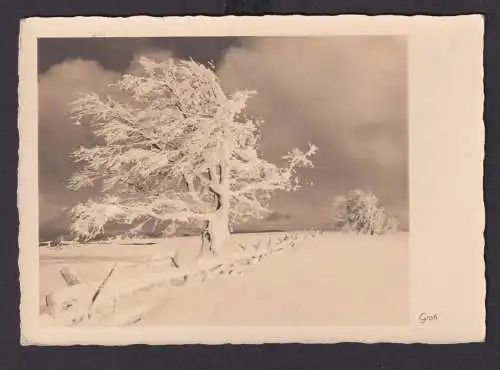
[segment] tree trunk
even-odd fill
[[[226,210],[221,209],[221,210],[215,212],[214,218],[206,222],[205,226],[202,232],[202,244],[200,256],[210,255],[212,256],[221,253],[222,247],[227,240],[229,236],[228,215]]]
[[[200,254],[200,256],[209,254],[213,256],[221,252],[223,246],[229,237],[230,233],[229,228],[229,190],[226,186],[225,181],[225,175],[222,166],[219,164],[218,169],[210,171],[210,179],[216,184],[209,189],[215,197],[215,211],[210,219],[206,221],[202,233],[202,244]]]

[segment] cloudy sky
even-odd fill
[[[249,105],[249,112],[265,120],[261,149],[266,159],[275,163],[292,147],[306,148],[309,141],[320,148],[314,159],[315,168],[302,171],[303,184],[314,183],[295,193],[277,193],[272,202],[275,213],[266,220],[242,225],[244,230],[328,228],[329,204],[332,197],[354,188],[374,191],[388,211],[401,219],[404,227],[408,225],[408,98],[406,41],[403,37],[375,36],[340,36],[336,37],[270,38],[132,38],[39,39],[38,59],[39,87],[39,139],[40,237],[64,232],[68,225],[67,210],[77,202],[99,194],[94,188],[72,193],[63,185],[76,168],[67,155],[80,145],[92,145],[92,133],[83,127],[71,125],[67,115],[68,103],[84,92],[106,93],[109,84],[131,69],[134,57],[144,55],[156,58],[192,58],[200,62],[214,61],[224,89],[229,92],[239,89],[252,89],[258,92]]]

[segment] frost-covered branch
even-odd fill
[[[159,62],[140,57],[141,71],[124,75],[113,86],[113,93],[102,97],[94,93],[83,96],[71,104],[71,116],[77,123],[89,125],[95,135],[101,139],[103,143],[89,148],[81,147],[73,153],[74,160],[81,164],[81,170],[70,179],[68,186],[72,189],[97,185],[102,187],[103,197],[80,204],[73,209],[73,231],[77,237],[92,238],[101,232],[107,223],[123,223],[135,228],[149,222],[165,225],[177,222],[212,221],[216,212],[219,222],[228,216],[234,222],[260,217],[270,211],[266,203],[275,190],[291,191],[299,188],[296,168],[313,166],[310,158],[318,149],[312,144],[305,153],[295,148],[283,157],[288,165],[279,167],[263,159],[258,151],[261,121],[246,117],[245,112],[248,100],[255,92],[239,91],[227,95],[221,87],[213,66],[208,67],[191,60],[167,60]]]
[[[231,196],[242,205],[233,207],[233,219],[238,220],[246,220],[250,214],[252,218],[259,218],[267,215],[270,211],[267,205],[268,198],[276,191],[295,191],[300,189],[300,185],[296,171],[300,167],[313,167],[313,163],[309,158],[317,152],[317,147],[311,144],[307,152],[303,152],[296,148],[283,157],[288,162],[287,166],[281,168],[275,165],[258,158],[257,155],[248,151],[245,159],[239,158],[232,161]]]

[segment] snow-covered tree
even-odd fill
[[[379,205],[379,201],[373,192],[367,192],[357,189],[352,191],[346,196],[341,195],[334,198],[332,203],[333,223],[334,229],[338,231],[351,231],[360,234],[379,235],[397,231],[399,224],[398,219],[387,215],[386,211],[383,207]]]
[[[173,232],[179,223],[197,223],[200,227],[202,238],[202,251],[217,252],[228,237],[230,228],[234,223],[265,216],[269,211],[268,198],[276,190],[291,191],[300,188],[295,168],[302,166],[313,166],[310,158],[318,148],[310,144],[306,153],[295,148],[283,157],[287,164],[281,167],[266,161],[258,151],[261,121],[248,117],[245,113],[247,101],[254,92],[240,90],[228,96],[221,87],[213,66],[206,66],[191,60],[173,60],[155,61],[145,58],[139,58],[140,68],[136,73],[123,75],[113,87],[115,91],[105,98],[89,93],[72,103],[71,114],[76,124],[88,124],[102,143],[89,148],[81,147],[73,153],[74,161],[82,163],[82,169],[71,178],[68,185],[71,190],[98,184],[102,187],[103,197],[82,202],[72,209],[72,232],[77,238],[90,239],[102,232],[105,225],[111,223],[129,224],[135,231],[148,225]]]

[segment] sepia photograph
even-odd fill
[[[31,252],[30,282],[36,282],[28,303],[40,329],[96,330],[114,328],[121,330],[204,328],[210,330],[266,328],[271,332],[287,327],[297,330],[331,328],[390,328],[403,331],[417,324],[430,326],[442,316],[440,310],[427,307],[412,309],[412,241],[419,240],[420,223],[414,231],[410,152],[413,145],[411,112],[410,32],[382,32],[315,34],[207,34],[139,35],[110,33],[100,35],[90,26],[88,35],[43,34],[33,39],[36,59],[29,61],[37,80],[33,95],[36,120],[28,124],[37,131],[24,145],[31,145],[34,175],[30,212],[37,225],[30,224],[30,240],[38,239],[36,245],[20,245]],[[452,178],[432,178],[435,184]],[[482,249],[476,245],[477,264]],[[339,333],[338,340],[350,337]]]
[[[40,272],[41,314],[57,323],[102,325],[118,316],[125,316],[124,325],[203,325],[406,324],[408,320],[408,215],[407,76],[406,39],[395,36],[342,36],[336,37],[272,38],[38,39],[39,84]]]

